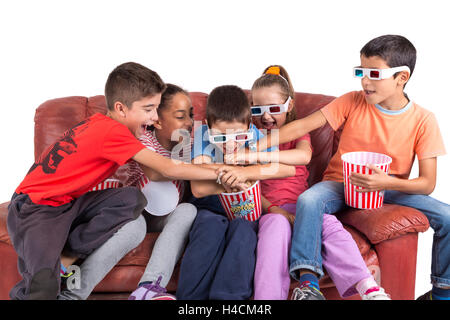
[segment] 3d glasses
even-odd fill
[[[248,132],[229,134],[217,134],[215,135],[209,134],[209,142],[215,144],[225,143],[231,140],[235,141],[236,142],[243,142],[248,141],[253,139],[253,131],[246,131]]]
[[[383,69],[375,69],[356,67],[353,68],[353,73],[354,77],[358,78],[362,78],[366,76],[371,80],[378,80],[390,78],[392,76],[396,73],[402,71],[406,71],[410,74],[410,70],[409,67],[405,66],[402,66],[398,67]]]
[[[280,114],[287,111],[288,109],[289,104],[291,100],[291,99],[290,95],[284,104],[269,105],[255,106],[251,106],[251,112],[252,116],[258,116],[262,115],[266,112],[273,115]]]

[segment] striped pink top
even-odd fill
[[[137,186],[143,188],[147,183],[151,183],[150,179],[146,176],[136,161],[132,160],[123,166],[127,168],[124,170],[126,174],[124,186]],[[140,142],[149,149],[163,156],[170,158],[171,156],[171,152],[167,150],[160,144],[155,135],[153,131],[148,131],[139,138]],[[179,199],[181,199],[183,195],[184,191],[184,181],[180,180],[175,180],[171,182],[174,183],[179,193]]]

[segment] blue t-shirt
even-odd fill
[[[193,149],[191,153],[193,159],[201,155],[205,155],[211,157],[213,163],[224,163],[224,159],[223,152],[221,146],[210,143],[209,138],[209,131],[207,125],[203,125],[194,132],[194,140]],[[247,141],[244,146],[247,147],[257,144],[255,143],[265,135],[251,123],[249,130],[253,132],[253,140]],[[270,152],[278,150],[278,147],[272,147],[264,151]]]

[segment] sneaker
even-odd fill
[[[383,288],[378,287],[367,290],[366,293],[362,296],[362,300],[391,300],[389,295],[386,293],[385,292]]]
[[[149,300],[177,300],[175,296],[171,294],[165,293],[157,293],[157,294],[153,296],[154,297]]]
[[[306,281],[303,283],[298,287],[293,290],[293,293],[291,297],[291,300],[326,300],[322,293],[314,287],[309,285],[309,281]]]
[[[175,296],[168,294],[166,289],[160,286],[160,282],[162,278],[160,275],[156,283],[148,283],[140,285],[129,297],[128,300],[176,300]]]
[[[417,298],[416,300],[432,300],[432,292],[431,290],[426,293]]]

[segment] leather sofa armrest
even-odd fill
[[[353,227],[358,230],[366,236],[373,245],[389,239],[393,239],[409,233],[425,232],[429,227],[429,221],[423,213],[413,208],[391,204],[384,204],[380,209],[364,210],[350,208],[337,214],[337,216],[342,223]]]
[[[8,244],[12,244],[11,243],[7,229],[7,222],[8,208],[9,202],[5,202],[5,203],[0,204],[0,242],[4,242]]]

